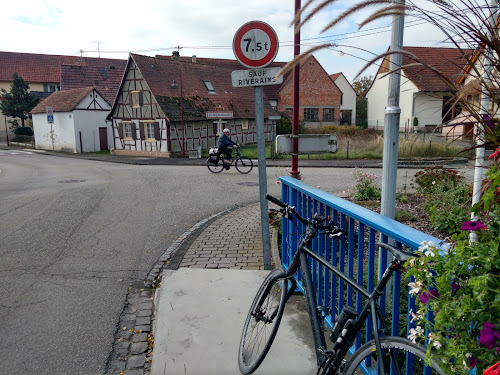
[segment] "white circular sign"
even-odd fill
[[[245,66],[251,68],[261,68],[266,66],[272,62],[277,55],[279,44],[277,35],[273,29],[266,23],[259,21],[252,21],[241,26],[236,33],[233,40],[233,51],[237,59]]]

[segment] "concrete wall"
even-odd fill
[[[76,152],[91,152],[100,151],[99,127],[105,127],[107,130],[107,139],[108,145],[107,149],[113,148],[113,135],[111,125],[110,123],[106,123],[105,119],[108,113],[107,111],[80,111],[77,110],[73,111],[75,132],[74,133],[75,137],[74,141],[76,146]],[[81,135],[83,151],[80,148],[80,134]]]

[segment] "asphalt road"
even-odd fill
[[[258,201],[258,175],[256,169],[246,176],[233,170],[216,175],[201,166],[151,165],[129,165],[27,153],[13,154],[0,150],[0,374],[102,374],[129,286],[142,282],[155,262],[179,236],[199,221],[221,210]],[[308,168],[301,171],[303,182],[340,195],[354,184],[354,176],[345,168]],[[276,184],[277,176],[288,174],[284,168],[270,168],[267,175],[269,192],[280,196],[280,186]],[[409,185],[416,170],[399,170],[398,186]],[[380,175],[383,170],[377,169],[372,171]]]

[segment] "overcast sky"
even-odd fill
[[[289,26],[294,14],[294,0],[252,0],[246,1],[232,0],[123,0],[119,1],[93,0],[74,2],[66,0],[19,0],[2,2],[2,37],[0,41],[0,51],[69,55],[98,56],[112,58],[127,58],[129,52],[153,56],[157,54],[169,55],[179,46],[181,56],[192,56],[233,59],[232,43],[235,32],[245,23],[252,20],[264,21],[274,28],[278,35],[280,46],[276,61],[288,61],[293,58],[293,30]],[[390,46],[391,32],[391,20],[380,21],[358,30],[357,24],[369,13],[365,12],[347,19],[333,29],[321,34],[321,28],[354,1],[338,1],[335,6],[330,6],[303,28],[301,35],[301,52],[318,43],[328,42],[337,43],[339,47],[314,54],[328,74],[342,72],[351,82],[364,65],[366,59],[371,59],[374,54],[383,52]],[[405,18],[404,46],[443,46],[443,37],[435,28],[410,17]],[[376,69],[372,68],[361,75],[375,74]]]

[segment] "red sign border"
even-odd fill
[[[273,62],[278,52],[279,43],[277,35],[274,29],[266,23],[261,21],[250,21],[239,28],[233,39],[233,51],[238,61],[243,65],[249,68],[263,68]],[[259,29],[265,32],[268,36],[271,42],[271,47],[269,53],[263,58],[259,60],[251,60],[246,57],[241,49],[241,40],[246,32],[253,29]]]

